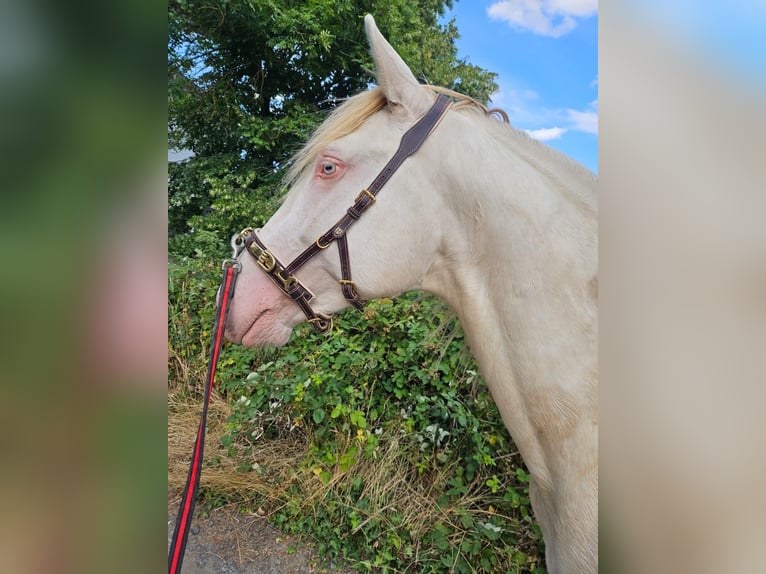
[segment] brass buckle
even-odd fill
[[[270,273],[276,266],[276,260],[274,256],[267,250],[263,250],[257,247],[259,253],[254,253],[254,249],[249,249],[252,254],[256,256],[258,265],[265,271]],[[249,247],[253,247],[252,243]]]
[[[355,199],[355,203],[358,203],[362,197],[366,195],[370,200],[371,203],[374,203],[376,201],[376,197],[369,190],[365,188],[365,189],[361,190]]]

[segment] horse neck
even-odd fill
[[[569,403],[571,394],[584,410],[595,406],[596,313],[595,298],[597,260],[594,179],[584,169],[506,126],[490,124],[484,131],[466,123],[486,120],[456,113],[455,121],[445,122],[442,137],[449,138],[452,145],[443,146],[437,180],[445,207],[440,250],[424,282],[424,288],[443,297],[458,314],[469,341],[506,423],[520,448],[527,435],[534,435],[547,415],[533,411],[541,393],[552,393],[553,401]],[[529,407],[518,413],[518,405]]]

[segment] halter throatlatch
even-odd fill
[[[245,248],[255,259],[260,269],[264,271],[280,290],[294,301],[317,331],[327,333],[332,327],[332,318],[314,311],[310,303],[314,296],[294,274],[315,256],[335,242],[339,251],[341,274],[339,281],[344,298],[357,309],[363,309],[364,303],[357,293],[356,286],[351,276],[350,260],[347,237],[347,231],[375,201],[379,192],[405,160],[419,149],[449,108],[451,99],[440,93],[434,104],[403,136],[396,152],[369,186],[358,194],[353,204],[337,222],[285,267],[257,236],[255,228],[245,228],[233,240],[236,257]]]

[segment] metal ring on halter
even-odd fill
[[[333,321],[332,317],[313,317],[315,318],[308,319],[307,322],[313,325],[315,323],[320,322],[320,330],[325,333],[331,331],[333,326]],[[321,323],[327,324],[325,328],[321,327]]]
[[[321,240],[321,236],[317,238],[316,242],[315,242],[317,247],[322,250],[326,249],[330,246],[332,242],[331,241],[326,244],[321,244]]]

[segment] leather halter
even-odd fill
[[[267,274],[277,287],[297,304],[317,331],[326,333],[332,328],[332,318],[312,310],[310,302],[314,296],[295,276],[296,271],[333,242],[337,243],[340,257],[341,277],[339,281],[344,298],[357,309],[362,309],[364,304],[357,292],[355,284],[351,277],[350,258],[348,249],[347,232],[353,223],[359,219],[365,210],[375,203],[377,194],[406,159],[418,150],[449,108],[451,99],[440,93],[434,104],[402,137],[396,152],[369,186],[358,194],[352,206],[347,209],[346,214],[287,265],[281,263],[256,235],[256,229],[246,228],[234,238],[235,258],[244,248],[255,258],[259,267]]]

